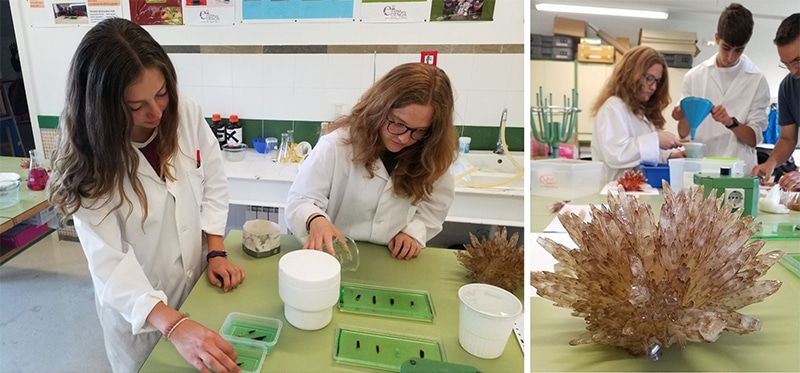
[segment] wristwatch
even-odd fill
[[[729,126],[727,126],[725,127],[731,130],[732,130],[740,125],[740,123],[735,117],[731,117],[732,121],[732,124]]]

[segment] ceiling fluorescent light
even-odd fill
[[[669,14],[665,11],[655,11],[639,10],[616,8],[597,7],[570,5],[544,3],[536,4],[536,9],[540,11],[544,11],[570,13],[577,13],[602,15],[619,16],[645,18],[660,19],[667,19]]]

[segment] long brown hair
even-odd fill
[[[429,200],[435,183],[450,167],[456,156],[456,131],[453,123],[454,101],[453,92],[449,78],[440,68],[431,65],[419,63],[407,63],[395,67],[368,89],[361,97],[349,114],[336,120],[330,127],[329,132],[341,127],[349,128],[349,141],[353,148],[353,162],[363,165],[372,178],[377,165],[375,164],[386,149],[380,137],[381,129],[387,125],[387,120],[390,110],[414,104],[432,106],[433,112],[428,137],[409,146],[397,153],[398,164],[391,174],[395,194],[400,197],[412,199],[412,203]]]
[[[595,116],[607,99],[613,96],[619,97],[634,114],[646,117],[656,128],[663,129],[666,121],[661,111],[668,106],[670,102],[668,79],[668,71],[665,59],[659,52],[648,46],[637,46],[627,51],[617,63],[612,74],[592,108],[592,116]],[[647,102],[642,102],[637,98],[643,90],[642,79],[647,70],[658,63],[663,66],[663,75],[654,93]]]
[[[139,25],[121,18],[110,18],[102,21],[90,29],[80,42],[72,59],[68,77],[65,105],[60,120],[60,132],[51,158],[52,169],[48,186],[49,200],[66,219],[88,201],[95,207],[111,202],[114,190],[122,197],[112,211],[121,208],[123,201],[132,207],[131,201],[124,191],[125,181],[129,180],[144,212],[143,225],[148,213],[146,196],[137,174],[139,162],[138,150],[131,143],[132,114],[125,102],[125,90],[140,77],[145,69],[157,69],[164,75],[169,102],[156,129],[159,143],[160,173],[164,179],[176,180],[170,163],[178,148],[178,95],[175,69],[163,48]]]

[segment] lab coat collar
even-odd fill
[[[740,57],[740,61],[743,65],[741,67],[742,71],[748,74],[756,74],[761,72],[755,65],[750,58],[743,54]],[[702,65],[709,67],[716,67],[716,60],[718,52],[711,57],[703,62]]]

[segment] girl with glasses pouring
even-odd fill
[[[394,68],[365,92],[349,114],[335,120],[305,161],[301,164],[289,193],[286,210],[288,227],[303,244],[304,249],[326,250],[333,255],[332,242],[338,239],[343,243],[345,235],[357,241],[367,241],[387,246],[393,257],[407,260],[417,256],[428,240],[439,233],[454,197],[454,181],[448,169],[456,157],[456,133],[453,123],[454,100],[452,87],[446,74],[435,66],[419,63],[407,63]]]
[[[612,74],[599,96],[592,109],[594,120],[591,147],[593,160],[603,162],[603,182],[617,180],[627,170],[634,169],[643,163],[648,164],[666,163],[668,158],[685,157],[685,152],[673,150],[681,145],[677,136],[663,129],[666,121],[662,113],[670,101],[666,61],[660,53],[648,46],[638,46],[627,51],[616,65]]]

